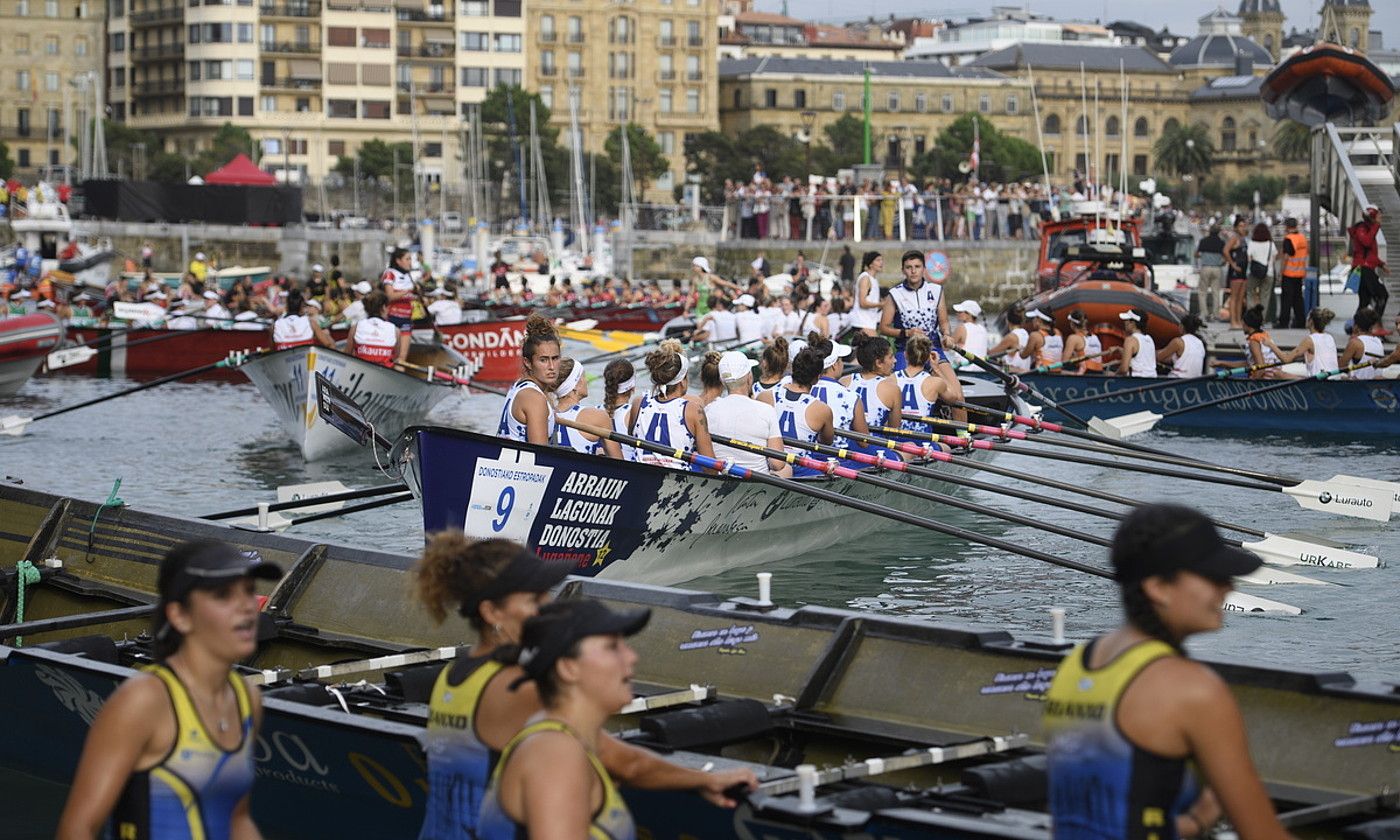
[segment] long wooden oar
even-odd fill
[[[250,351],[234,351],[224,359],[186,371],[167,376],[110,394],[89,400],[32,417],[23,417],[13,414],[0,420],[0,434],[15,436],[21,436],[29,424],[166,384],[221,368],[236,368],[245,363],[251,356],[262,354],[262,349]]]
[[[1180,378],[1162,377],[1148,384],[1132,388],[1089,395],[1059,401],[1060,406],[1097,402],[1112,398],[1137,394],[1166,387],[1220,380],[1281,366],[1287,363],[1278,360],[1278,362],[1221,369],[1212,374],[1195,377]],[[1084,379],[1085,383],[1093,382],[1093,379]],[[1102,377],[1107,381],[1111,377]]]
[[[1384,481],[1345,474],[1338,474],[1327,480],[1311,480],[1222,465],[1182,456],[1139,444],[1104,436],[1096,432],[1071,429],[1056,423],[974,404],[955,401],[945,401],[948,405],[1000,418],[1002,422],[1055,433],[1108,445],[1130,451],[1175,459],[1184,466],[1245,477],[1289,487],[1298,493],[1295,497],[1304,508],[1377,521],[1388,521],[1390,513],[1400,502],[1400,483]],[[1391,495],[1390,510],[1374,500],[1377,490]],[[1353,498],[1361,499],[1361,504],[1334,503],[1330,500],[1345,500]],[[1317,499],[1318,507],[1302,500],[1312,497]],[[1369,507],[1364,503],[1368,500],[1373,504]]]
[[[315,506],[323,504],[361,499],[400,493],[409,488],[401,482],[318,496],[314,496],[267,504],[267,510],[271,512]],[[259,514],[260,510],[259,506],[253,506],[214,513],[198,517],[207,520],[219,520]]]
[[[104,335],[87,341],[66,346],[50,352],[46,358],[45,367],[47,371],[57,370],[86,362],[100,351],[94,347],[105,342],[111,342],[115,336],[131,332],[131,329],[108,330]],[[122,344],[120,349],[125,349],[167,340],[183,335],[189,335],[191,331],[171,330],[158,335],[147,337]]]
[[[1062,368],[1069,365],[1079,364],[1085,361],[1100,357],[1117,348],[1113,348],[1109,351],[1102,351],[1098,353],[1080,356],[1070,359],[1046,365],[1042,365],[1032,369],[1029,373],[1048,373]]]
[[[1028,383],[1021,380],[1001,366],[994,363],[988,359],[964,351],[960,351],[964,357],[980,365],[982,369],[992,374],[1003,381],[1008,391],[1023,391],[1029,394],[1046,406],[1058,411],[1079,425],[1088,427],[1088,422],[1079,417],[1072,412],[1059,406],[1056,402],[1045,396]]]
[[[783,795],[801,791],[805,783],[813,788],[846,781],[1003,753],[1028,746],[1030,738],[1022,732],[1003,736],[990,736],[963,743],[937,747],[924,747],[893,756],[852,761],[844,765],[818,770],[811,765],[800,765],[798,774],[760,784],[754,791],[747,793],[748,798]],[[809,778],[804,781],[801,767],[811,767]]]

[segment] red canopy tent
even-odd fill
[[[255,186],[274,186],[278,183],[276,177],[263,171],[245,155],[240,153],[224,166],[206,175],[204,179],[206,184]]]

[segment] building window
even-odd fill
[[[125,33],[111,33],[111,51],[115,53],[120,53],[125,51],[126,45],[126,37]]]
[[[481,67],[463,67],[461,70],[461,85],[464,87],[486,87],[488,84],[488,72],[487,68]]]
[[[805,89],[796,89],[793,93],[793,98],[794,108],[801,109],[805,109],[807,106],[807,97]]]
[[[675,136],[673,132],[660,132],[658,135],[658,142],[663,153],[669,155],[674,154],[675,148]]]
[[[891,112],[897,112],[900,107],[900,94],[896,91],[888,92],[887,101],[887,109]]]
[[[332,26],[327,28],[327,45],[337,47],[354,47],[356,44],[356,31],[355,27]]]
[[[472,51],[485,52],[489,51],[489,44],[488,33],[484,32],[471,32],[465,31],[460,33],[460,46],[463,51]]]
[[[514,68],[496,68],[494,71],[494,86],[504,85],[518,87],[522,86],[522,70]]]
[[[296,97],[294,105],[294,112],[299,113],[310,113],[311,109],[309,97]]]
[[[344,140],[329,140],[327,143],[327,150],[328,154],[338,157],[343,157],[346,153],[346,144]]]
[[[429,142],[424,144],[424,156],[430,158],[441,158],[442,154],[443,146],[441,142]]]
[[[694,114],[700,113],[701,107],[700,90],[692,88],[686,90],[686,107],[687,113]]]
[[[979,111],[982,113],[991,113],[991,96],[988,94],[981,94],[979,97]]]
[[[927,95],[921,92],[916,94],[915,99],[915,110],[919,113],[926,113],[928,104]]]
[[[569,43],[582,43],[584,39],[582,28],[582,19],[578,16],[570,16],[567,20],[566,32]]]
[[[58,0],[45,0],[45,16],[51,18],[57,18],[59,15],[59,7]]]
[[[352,119],[356,117],[358,104],[356,100],[350,99],[327,99],[327,116],[333,118],[345,118]]]
[[[44,84],[45,90],[49,92],[57,92],[60,88],[59,74],[56,72],[45,72]]]
[[[1049,135],[1059,135],[1061,132],[1061,118],[1056,114],[1050,114],[1045,118],[1043,126],[1043,133]]]
[[[539,32],[540,40],[547,43],[551,43],[555,41],[557,37],[555,29],[555,19],[553,15],[546,14],[541,16],[539,20]]]
[[[496,52],[500,52],[517,53],[522,51],[522,35],[518,34],[496,33],[494,41],[494,48]]]
[[[387,101],[371,100],[366,100],[361,102],[362,108],[362,117],[369,119],[379,119],[386,120],[390,119],[391,115],[390,103]]]
[[[844,111],[846,108],[846,100],[845,93],[841,91],[835,91],[832,95],[831,107],[833,111]]]
[[[126,68],[122,67],[113,68],[113,86],[119,88],[126,86]]]
[[[658,177],[655,183],[655,187],[659,190],[670,191],[674,189],[674,175],[672,171],[667,170]]]
[[[659,46],[668,47],[675,45],[674,27],[674,23],[672,19],[667,18],[659,21],[658,30]]]
[[[660,81],[670,81],[675,79],[674,57],[669,53],[664,53],[659,56],[658,71]]]
[[[733,106],[736,110],[742,108],[742,91],[736,88],[733,92]]]
[[[668,114],[673,111],[673,92],[669,89],[661,89],[658,94],[658,113]]]
[[[28,137],[31,131],[30,120],[30,110],[26,108],[21,108],[17,110],[17,132],[20,137]]]
[[[27,148],[21,148],[17,150],[17,165],[22,168],[28,168],[31,164],[30,150]]]
[[[270,95],[265,95],[261,97],[261,111],[270,113],[277,111],[277,97]]]
[[[1141,138],[1148,137],[1150,133],[1150,127],[1149,122],[1146,117],[1141,117],[1136,120],[1134,127],[1134,136]]]
[[[689,46],[700,46],[704,43],[701,33],[701,26],[699,21],[692,20],[687,22],[687,42]]]
[[[1106,121],[1105,132],[1106,136],[1111,137],[1119,137],[1121,127],[1119,117],[1110,115]]]
[[[950,94],[944,94],[941,98],[940,108],[943,113],[951,113],[954,109],[954,97]]]
[[[1163,123],[1162,133],[1167,134],[1172,133],[1179,130],[1180,124],[1178,120],[1174,118],[1168,118],[1164,124]]]
[[[1006,114],[1016,114],[1019,110],[1019,101],[1017,95],[1008,95],[1006,99]]]
[[[914,145],[913,152],[915,157],[917,157],[924,154],[926,150],[926,139],[925,135],[914,135]]]
[[[769,88],[764,90],[764,107],[769,108],[777,108],[778,94],[777,89]]]
[[[45,38],[44,49],[45,54],[51,56],[59,55],[60,51],[59,39],[55,36],[49,36]]]
[[[554,90],[553,86],[543,86],[538,92],[541,102],[546,108],[553,109],[554,105]]]
[[[701,80],[701,73],[700,60],[699,56],[691,55],[686,57],[686,77],[688,81],[697,81]]]
[[[30,50],[28,35],[22,34],[15,36],[14,49],[16,55],[28,55]],[[19,13],[23,15],[24,11]]]
[[[239,43],[252,43],[253,39],[253,25],[250,23],[237,23],[237,39]]]
[[[249,96],[238,97],[238,116],[253,116],[254,112],[253,97]]]
[[[1221,151],[1234,151],[1236,148],[1236,125],[1233,118],[1226,116],[1222,122],[1221,127]]]
[[[550,49],[546,49],[540,51],[540,67],[541,75],[546,76],[554,76],[557,72],[557,67],[554,50]]]
[[[1076,120],[1075,135],[1082,137],[1087,135],[1087,121],[1084,115],[1079,115]]]
[[[1133,157],[1133,174],[1139,176],[1146,176],[1148,173],[1148,156],[1140,154]]]
[[[578,51],[571,51],[567,53],[566,62],[566,66],[567,72],[570,77],[582,77],[584,72],[582,62],[582,54]]]
[[[362,28],[360,35],[360,43],[362,47],[367,48],[387,49],[391,48],[391,41],[389,29],[385,28]]]
[[[188,62],[187,77],[190,81],[199,81],[202,77],[202,63],[197,61]]]
[[[460,5],[462,15],[468,17],[485,17],[490,15],[489,3],[485,0],[463,0]]]

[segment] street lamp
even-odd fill
[[[805,146],[805,154],[804,159],[805,167],[808,171],[807,173],[810,177],[810,156],[812,140],[812,134],[817,116],[816,112],[811,110],[805,110],[800,113],[800,117],[802,124],[802,135]]]

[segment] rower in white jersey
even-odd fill
[[[807,346],[795,355],[792,362],[792,381],[776,389],[773,395],[780,430],[783,437],[810,443],[832,444],[835,438],[832,408],[814,396],[811,392],[823,373],[825,357],[815,348]],[[797,477],[814,475],[818,472],[808,467],[794,466],[793,475]]]
[[[610,415],[612,430],[624,434],[629,434],[628,422],[636,390],[635,369],[631,362],[625,359],[615,359],[604,368],[604,398],[603,409]],[[636,460],[635,448],[623,443],[620,447],[622,460]]]
[[[987,328],[978,321],[983,311],[977,302],[969,299],[956,304],[952,308],[957,324],[952,333],[952,346],[958,349],[963,349],[974,355],[985,358],[989,352],[990,342]],[[978,369],[976,365],[967,361],[965,357],[958,355],[957,359],[961,366],[974,370]]]
[[[906,357],[910,362],[903,370],[895,372],[895,380],[901,394],[901,427],[907,430],[923,432],[938,432],[927,423],[908,419],[917,416],[932,416],[938,401],[945,393],[945,384],[942,379],[927,372],[924,367],[932,350],[932,343],[925,336],[913,336],[906,345]]]
[[[1290,363],[1302,358],[1306,363],[1308,376],[1315,377],[1322,373],[1337,370],[1341,367],[1340,359],[1334,338],[1325,330],[1335,316],[1331,309],[1315,308],[1307,315],[1307,324],[1309,332],[1292,351],[1282,351],[1275,344],[1273,348],[1283,363]]]
[[[774,404],[773,395],[776,389],[790,380],[789,370],[792,354],[799,351],[801,347],[792,348],[786,338],[780,336],[775,338],[764,348],[759,360],[759,377],[752,382],[751,394],[755,399],[770,405]],[[805,347],[805,342],[794,341],[793,345],[800,344]]]
[[[1155,343],[1151,336],[1146,332],[1147,313],[1138,307],[1119,312],[1119,318],[1123,323],[1126,334],[1123,345],[1123,357],[1120,363],[1119,374],[1142,378],[1157,376],[1156,365],[1157,359]]]
[[[516,381],[508,391],[499,421],[497,434],[501,437],[519,441],[547,445],[554,439],[555,431],[554,409],[552,395],[557,383],[561,358],[559,338],[547,319],[535,312],[526,320],[525,331],[526,336],[522,346],[522,377]]]
[[[881,312],[881,289],[878,276],[884,265],[882,255],[875,251],[868,251],[862,257],[862,271],[856,280],[850,325],[869,335],[877,335]]]
[[[714,453],[700,400],[686,397],[689,362],[679,341],[668,339],[646,356],[646,363],[653,385],[652,390],[631,408],[629,426],[632,435],[669,448],[714,457]],[[680,459],[638,449],[635,458],[640,462],[682,470],[691,469],[690,464]]]
[[[1063,342],[1053,330],[1051,317],[1038,308],[1025,313],[1024,324],[1027,334],[1027,340],[1021,355],[1033,367],[1044,367],[1061,361],[1060,353],[1063,349]],[[1052,349],[1046,349],[1053,333],[1058,342]]]
[[[1004,354],[1003,366],[1013,373],[1027,373],[1031,366],[1029,357],[1024,354],[1029,340],[1029,331],[1024,327],[1025,317],[1019,308],[1013,306],[1004,313],[1008,330],[999,342],[990,348],[988,358]]]
[[[708,341],[712,343],[726,343],[734,341],[737,337],[737,324],[734,313],[730,309],[728,300],[721,295],[712,295],[709,299],[710,311],[704,315],[697,325],[693,340],[698,341]]]
[[[1375,362],[1386,357],[1384,346],[1380,337],[1374,333],[1380,320],[1372,308],[1366,307],[1357,310],[1353,318],[1353,326],[1351,337],[1340,360],[1339,368],[1367,362]],[[1373,380],[1379,376],[1375,367],[1364,367],[1351,372],[1348,377],[1355,380]]]
[[[764,337],[762,317],[755,311],[756,303],[754,297],[746,293],[739,296],[734,302],[735,339],[741,344],[751,344],[756,343]]]
[[[560,383],[555,390],[556,406],[555,413],[556,421],[561,419],[607,429],[611,424],[611,418],[604,409],[592,406],[583,406],[582,401],[588,396],[588,379],[579,363],[573,359],[562,359],[559,368]],[[585,454],[602,455],[617,458],[621,456],[620,445],[609,439],[557,423],[556,434],[557,444]]]
[[[849,379],[848,383],[860,397],[867,429],[886,427],[899,428],[901,420],[901,398],[900,389],[894,375],[894,354],[888,342],[882,338],[866,336],[862,333],[853,337],[856,360],[861,369]]]
[[[853,429],[858,432],[869,433],[859,393],[841,382],[846,358],[851,355],[853,348],[845,344],[825,339],[813,342],[809,346],[823,356],[824,369],[820,378],[811,388],[811,394],[832,408],[834,429]],[[837,432],[834,444],[841,447],[850,447],[851,441]]]
[[[1182,317],[1183,334],[1173,339],[1157,351],[1157,362],[1172,365],[1168,378],[1193,378],[1205,375],[1206,361],[1206,351],[1204,343],[1199,336],[1199,331],[1202,325],[1200,318],[1190,313]]]

